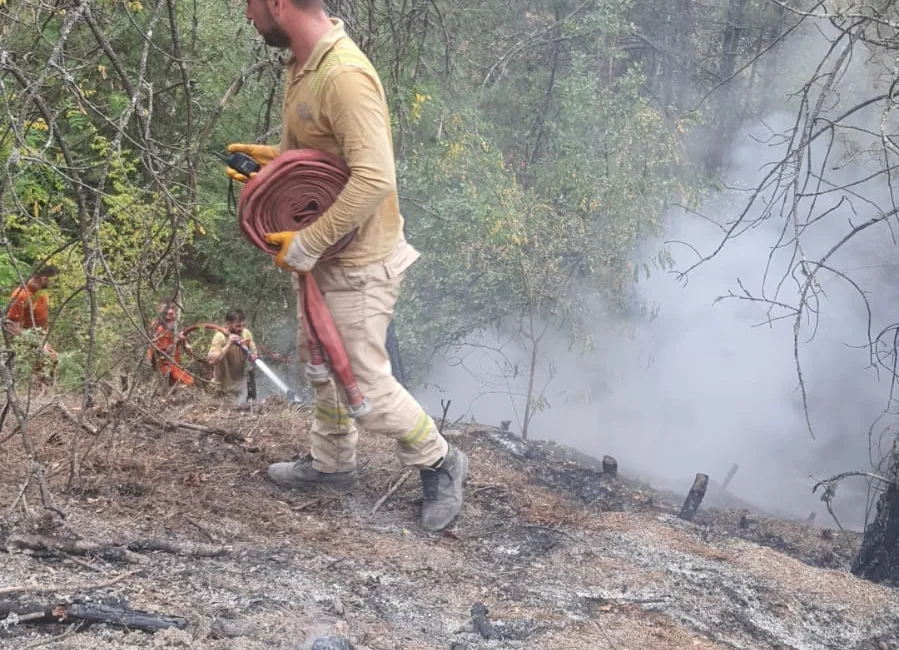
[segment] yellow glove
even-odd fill
[[[249,156],[258,164],[262,167],[266,165],[274,159],[279,153],[279,149],[276,147],[265,145],[231,143],[227,148],[228,153],[242,153]],[[247,177],[230,167],[226,167],[226,173],[231,179],[245,184],[255,173]]]
[[[306,250],[296,230],[265,234],[266,242],[280,246],[280,250],[276,255],[274,261],[277,266],[287,271],[298,272],[308,272],[314,267],[320,257],[311,253]]]

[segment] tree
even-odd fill
[[[817,32],[823,49],[809,78],[795,94],[795,120],[788,130],[769,136],[780,156],[769,166],[738,218],[724,226],[724,236],[714,251],[698,260],[691,268],[721,253],[731,239],[768,222],[777,222],[763,276],[755,289],[742,285],[729,298],[765,304],[769,320],[787,319],[793,323],[794,363],[809,433],[815,435],[802,357],[803,341],[813,336],[822,313],[827,309],[828,283],[832,280],[855,294],[868,328],[864,335],[872,366],[886,373],[888,387],[883,414],[870,428],[869,443],[875,474],[865,473],[878,495],[877,513],[865,532],[865,541],[852,570],[867,578],[896,582],[899,568],[894,556],[897,524],[897,467],[893,421],[895,414],[899,323],[876,328],[876,321],[885,317],[873,310],[867,289],[844,263],[847,251],[895,242],[892,229],[898,214],[894,176],[899,160],[897,107],[899,71],[894,64],[899,41],[894,2],[887,0],[857,8],[837,2],[817,2],[806,11],[775,1],[776,6],[792,15],[808,33]],[[859,472],[849,472],[824,482],[826,499],[831,498],[837,481]]]
[[[544,331],[558,331],[584,344],[585,309],[573,288],[599,296],[609,311],[623,313],[631,307],[637,245],[657,228],[670,200],[691,193],[699,180],[682,159],[685,138],[720,117],[691,110],[722,80],[715,70],[726,60],[736,75],[746,67],[773,28],[763,5],[746,0],[727,40],[721,28],[729,4],[715,1],[707,17],[686,0],[673,0],[660,10],[640,2],[557,0],[551,3],[341,0],[331,4],[380,70],[392,109],[401,200],[410,239],[425,255],[411,270],[396,324],[411,378],[421,379],[434,352],[490,327],[508,327],[527,341],[529,388],[521,406],[525,431],[536,406],[535,368],[546,365]],[[63,278],[54,302],[62,307],[49,336],[61,345],[67,376],[82,384],[85,404],[97,379],[125,362],[136,366],[146,340],[144,327],[159,297],[177,298],[190,319],[216,318],[225,304],[241,303],[267,333],[282,334],[292,326],[292,290],[268,259],[242,242],[227,206],[221,164],[209,154],[234,141],[274,142],[278,131],[282,53],[266,49],[235,6],[212,1],[73,0],[64,6],[24,0],[0,5],[2,109],[6,118],[0,137],[0,201],[7,252],[0,274],[9,289],[37,259],[63,257]]]

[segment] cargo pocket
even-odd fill
[[[343,266],[339,268],[344,282],[343,290],[364,291],[370,283],[372,274],[370,268],[366,267],[357,267]]]

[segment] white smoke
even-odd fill
[[[729,491],[770,512],[803,518],[812,510],[825,513],[821,502],[810,490],[816,478],[868,466],[868,428],[885,406],[890,380],[871,369],[866,308],[857,291],[834,274],[821,274],[818,315],[808,314],[801,322],[799,353],[815,440],[806,425],[793,348],[794,318],[771,320],[785,312],[757,302],[716,298],[747,289],[758,297],[764,282],[769,296],[791,265],[792,246],[771,253],[785,222],[772,218],[728,242],[720,254],[690,272],[685,282],[674,273],[656,272],[636,286],[637,298],[657,315],[624,324],[597,319],[595,353],[582,356],[561,336],[543,346],[536,385],[549,404],[532,420],[531,437],[558,440],[593,455],[615,454],[625,473],[645,475],[658,485],[686,490],[695,472],[706,472],[720,482],[733,463],[741,465]],[[421,395],[431,412],[441,413],[440,400],[452,400],[448,419],[463,417],[494,425],[511,419],[513,430],[520,431],[529,354],[514,335],[501,331],[485,332],[449,353]],[[891,305],[899,304],[896,283],[890,283],[893,243],[885,226],[878,227],[831,258],[831,264],[857,282],[871,303],[874,331],[892,320]],[[701,217],[679,209],[668,214],[665,239],[689,244],[668,243],[681,270],[719,246],[725,224],[732,222],[746,204],[747,192],[730,190],[705,202]],[[728,176],[735,186],[752,187],[782,150],[765,143],[766,130],[784,128],[791,117],[780,113],[736,137]],[[815,260],[859,220],[846,204],[803,234],[804,253]],[[835,502],[844,524],[860,526],[864,513],[859,497]],[[778,300],[796,303],[796,283],[788,279]],[[838,195],[821,201],[815,210],[831,210],[840,199]],[[861,188],[871,198],[887,189],[873,185]],[[866,172],[850,165],[843,171],[846,179]],[[847,494],[865,487],[859,482],[840,489]],[[656,251],[663,242],[647,242],[646,254]]]

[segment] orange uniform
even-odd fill
[[[153,345],[148,352],[151,362],[155,362],[158,371],[164,376],[168,376],[171,384],[179,383],[185,385],[194,385],[194,378],[181,365],[181,345],[176,344],[174,332],[162,322],[154,321],[151,326],[153,341]]]
[[[7,320],[17,328],[21,330],[37,328],[47,331],[49,318],[49,295],[45,292],[39,293],[29,286],[25,285],[17,288],[10,294],[10,304],[6,316]]]

